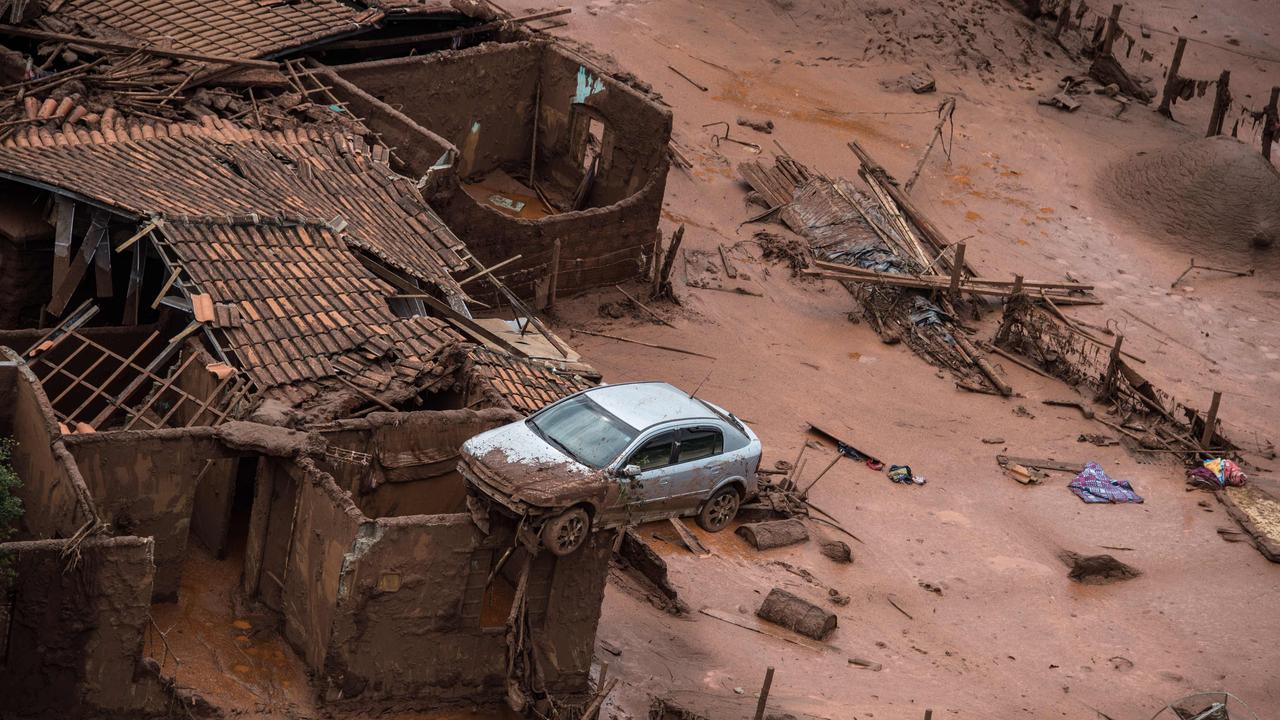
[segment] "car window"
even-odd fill
[[[719,430],[711,428],[693,428],[685,430],[680,441],[677,461],[681,463],[693,461],[723,453],[723,436]]]
[[[656,436],[647,442],[632,455],[627,464],[636,465],[643,471],[664,467],[671,464],[671,457],[675,436],[675,432],[665,432]]]
[[[595,468],[602,468],[618,457],[640,433],[636,430],[612,415],[584,395],[579,395],[550,406],[528,421],[542,436],[585,465]]]

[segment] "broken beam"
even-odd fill
[[[499,30],[510,24],[524,24],[537,20],[560,16],[571,13],[573,8],[559,8],[506,19],[453,30],[400,37],[371,40],[352,40],[333,43],[325,46],[325,50],[356,50],[424,43],[436,40],[449,39]]]
[[[177,50],[168,50],[152,47],[148,45],[104,40],[0,24],[0,35],[5,35],[58,42],[87,47],[134,53],[139,52],[155,56],[222,64],[278,70],[279,63],[262,60],[211,55]]]

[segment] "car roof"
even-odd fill
[[[607,411],[635,429],[642,430],[661,423],[684,419],[711,419],[715,416],[703,403],[668,383],[653,381],[600,386],[586,391],[587,396]]]

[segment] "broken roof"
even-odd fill
[[[555,401],[577,392],[593,387],[595,383],[575,373],[559,371],[543,363],[520,359],[508,354],[477,346],[470,353],[472,376],[483,382],[499,395],[514,409],[522,413],[530,414]]]
[[[267,57],[323,40],[364,30],[382,20],[383,12],[376,8],[362,9],[333,0],[51,0],[35,24],[46,30],[119,40],[154,43],[160,48],[223,56],[249,58]]]
[[[393,172],[386,164],[386,148],[367,145],[361,137],[322,133],[311,129],[270,132],[248,130],[208,116],[202,124],[161,123],[103,126],[101,130],[66,129],[57,133],[33,129],[14,136],[0,150],[0,175],[32,182],[77,195],[124,214],[165,219],[231,221],[247,225],[265,221],[327,226],[349,245],[364,251],[407,275],[431,283],[447,295],[462,294],[449,273],[466,268],[459,254],[464,246],[422,199],[412,181]]]
[[[342,375],[372,393],[385,390],[395,378],[411,383],[429,369],[435,352],[463,338],[438,319],[422,316],[399,318],[386,303],[395,290],[354,260],[345,243],[328,227],[308,225],[226,224],[203,222],[168,222],[161,227],[162,244],[187,272],[189,293],[208,296],[208,301],[193,300],[197,317],[219,331],[228,349],[261,389]]]

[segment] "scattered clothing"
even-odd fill
[[[1209,489],[1218,489],[1229,486],[1241,487],[1247,483],[1247,476],[1241,468],[1234,462],[1224,458],[1215,458],[1204,461],[1202,466],[1188,471],[1188,484]]]
[[[1143,498],[1136,494],[1128,481],[1111,479],[1097,463],[1089,462],[1068,486],[1082,501],[1089,503],[1144,503]]]

